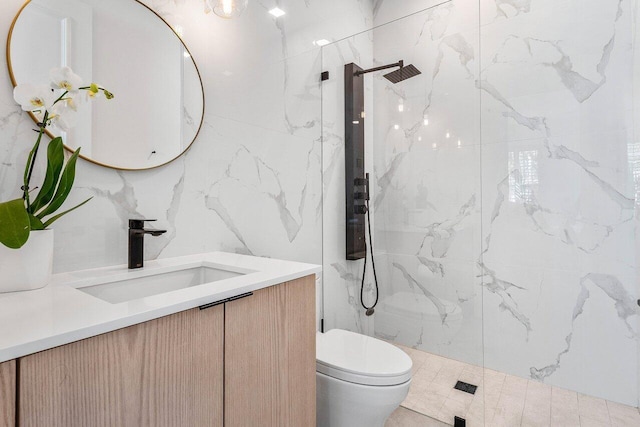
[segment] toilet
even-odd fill
[[[317,347],[316,368],[317,390],[317,427],[383,427],[387,419],[399,406],[408,394],[412,371],[412,362],[409,356],[400,349],[386,342],[367,336],[339,329],[334,329],[324,333],[317,333],[316,339]]]

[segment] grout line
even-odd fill
[[[613,425],[611,413],[611,411],[609,407],[609,404],[614,402],[611,402],[607,400],[605,400],[605,403],[607,408],[607,412],[609,419],[610,426],[611,425]],[[640,412],[640,408],[635,408],[636,410]]]
[[[502,391],[504,387],[504,385],[506,381],[506,374],[505,374],[500,383],[498,397],[493,408],[491,408],[493,411],[493,415],[490,421],[492,424],[497,414],[497,409],[502,397]],[[486,424],[487,420],[485,420]],[[486,403],[485,406],[486,408]]]
[[[527,401],[529,397],[529,387],[531,382],[529,379],[527,382],[527,387],[525,391],[524,401],[522,406],[521,419],[520,425],[522,426],[522,424],[524,421],[524,415],[527,404]]]
[[[551,400],[550,419],[550,426],[553,422],[553,412],[554,392],[554,388],[555,387],[551,386]]]
[[[551,424],[552,408],[552,394],[553,386],[552,388],[549,384],[550,393],[549,394],[549,408],[548,406],[549,414],[549,424]],[[544,384],[543,382],[542,384]]]

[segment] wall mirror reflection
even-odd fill
[[[187,47],[166,22],[152,10],[135,0],[28,0],[14,20],[7,44],[7,60],[13,84],[49,81],[49,70],[54,67],[69,66],[88,83],[95,82],[109,88],[116,98],[110,103],[94,103],[78,110],[77,123],[67,132],[52,130],[52,136],[62,136],[68,149],[74,150],[82,146],[81,157],[98,164],[118,169],[135,170],[155,168],[174,160],[187,150],[196,138],[202,123],[204,110],[204,94],[201,78],[195,62]]]

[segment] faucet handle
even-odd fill
[[[132,229],[143,229],[144,227],[144,223],[147,222],[151,222],[158,221],[155,219],[129,219],[129,228]]]

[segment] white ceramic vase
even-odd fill
[[[20,249],[9,249],[0,243],[0,293],[32,290],[42,288],[50,282],[52,274],[54,242],[54,230],[42,230],[40,231],[32,231],[26,244]]]

